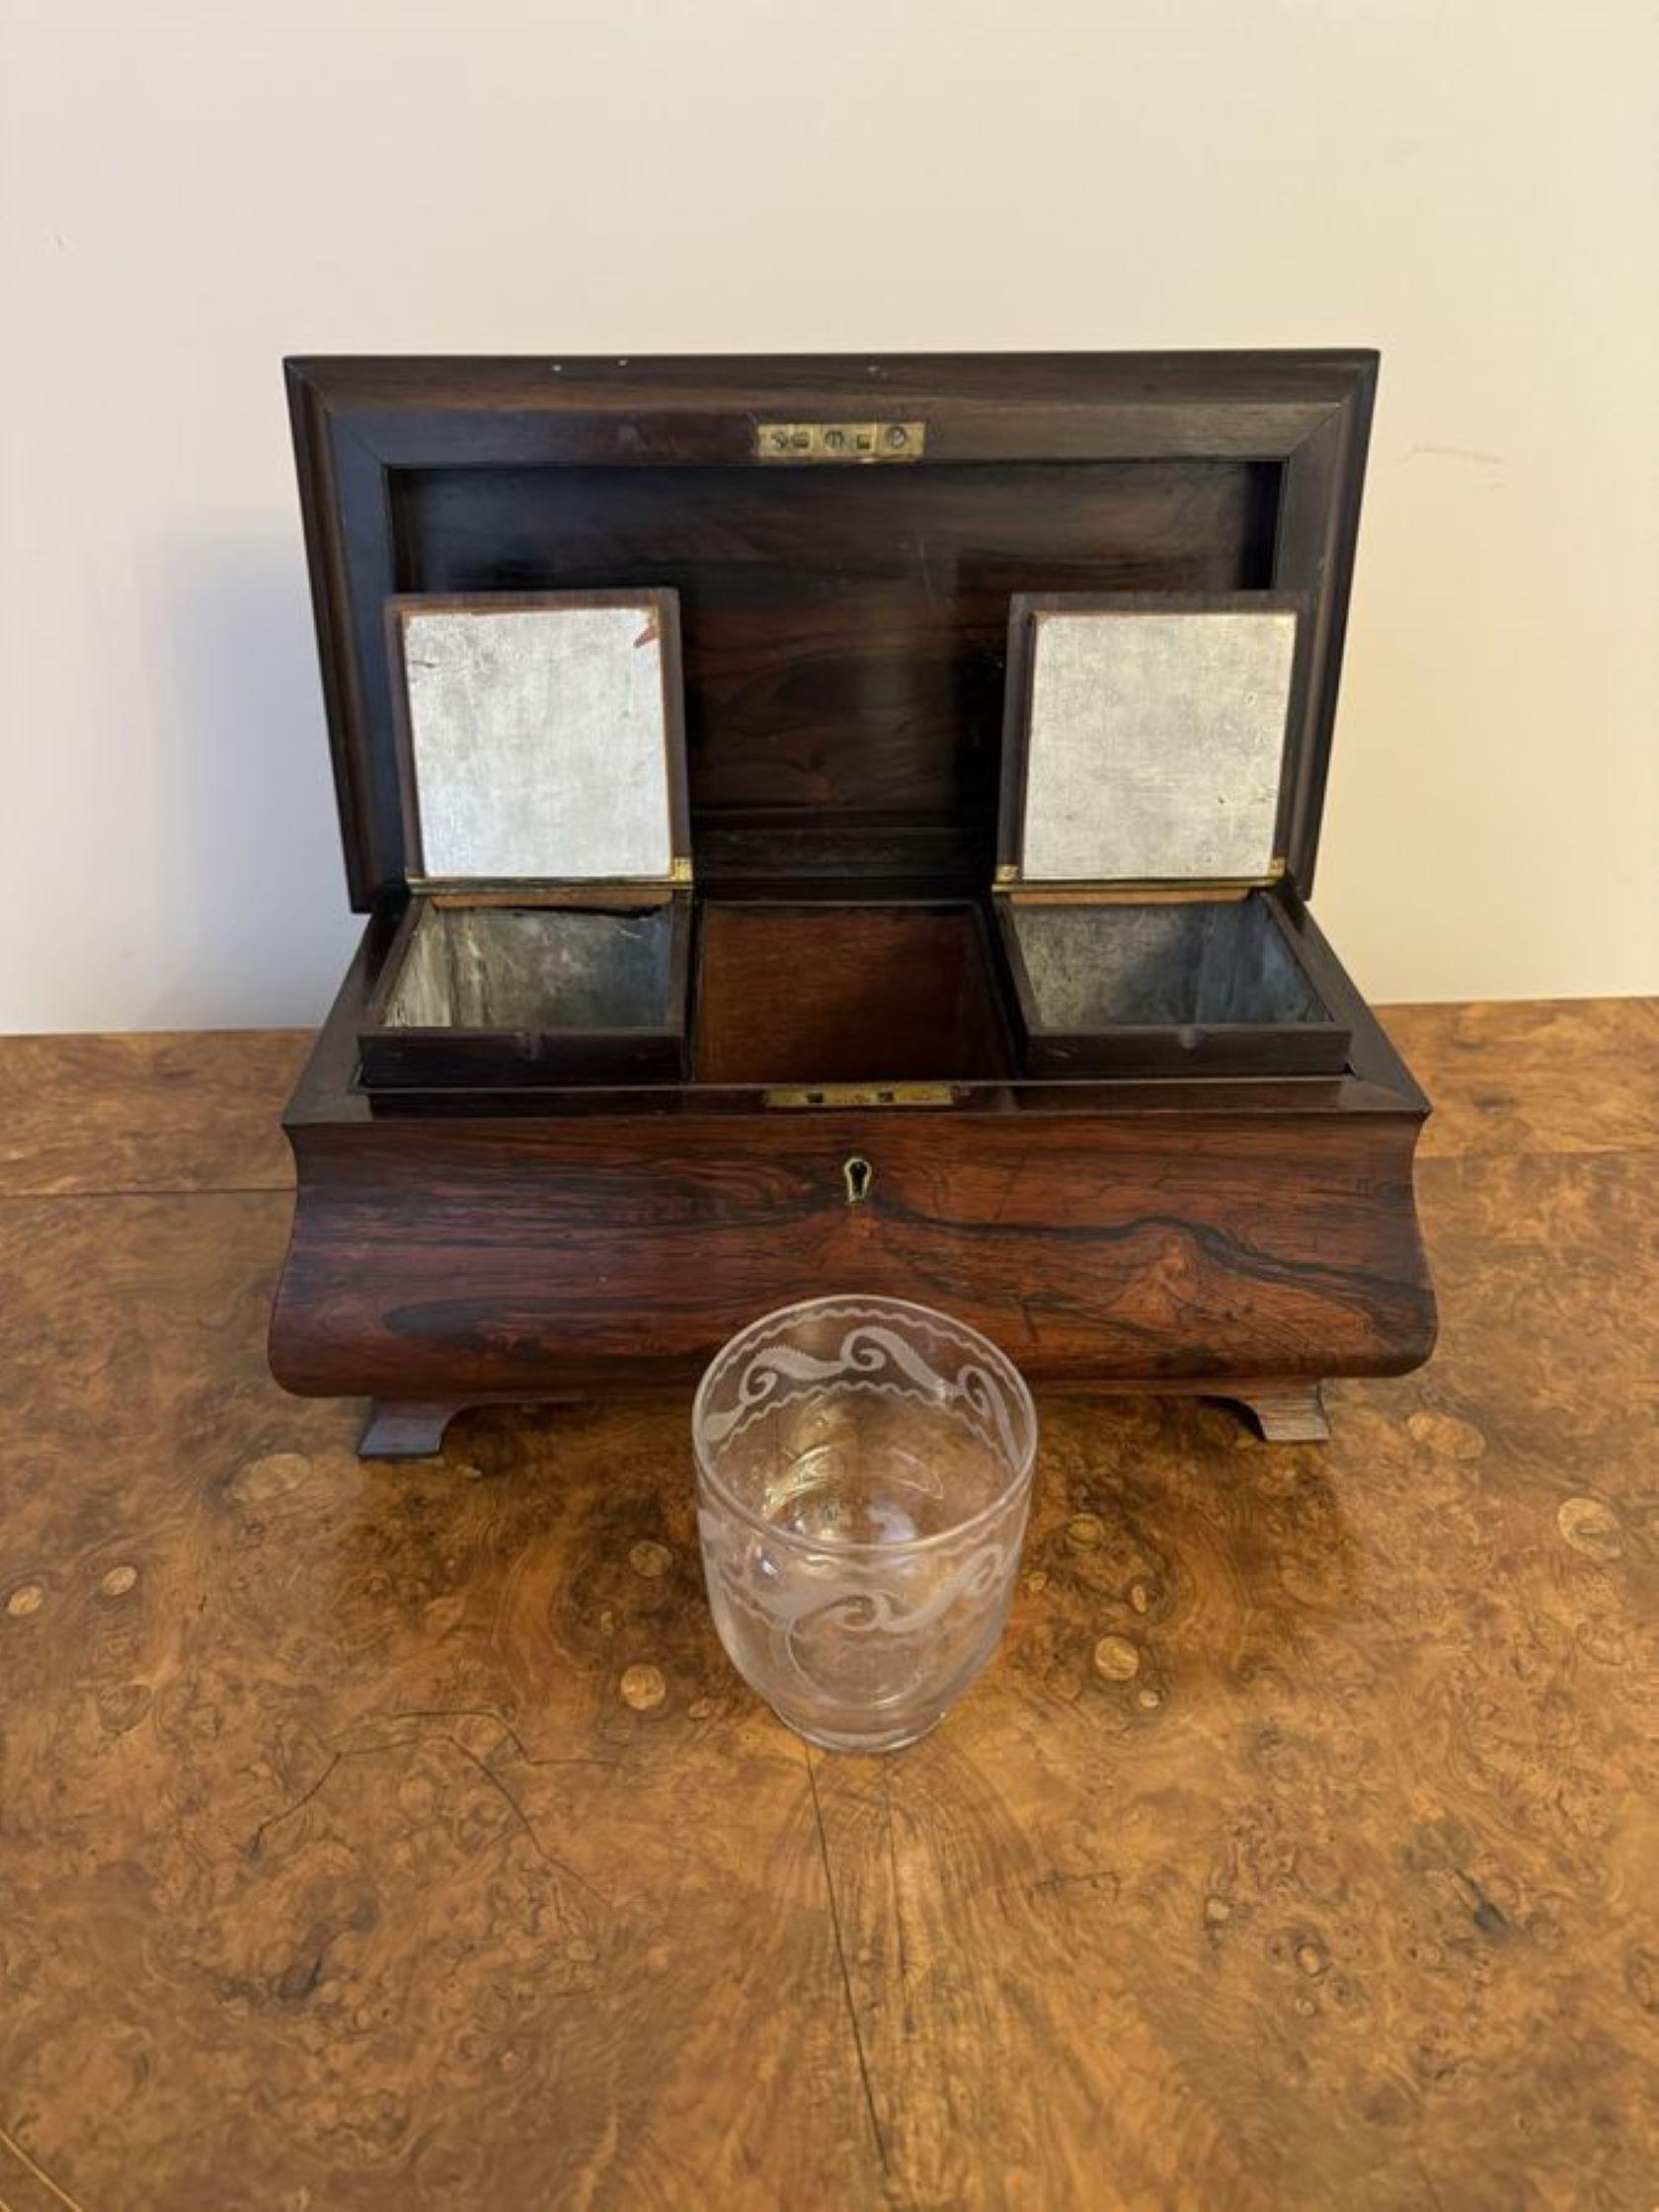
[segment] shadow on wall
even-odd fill
[[[172,979],[132,1009],[132,1022],[150,1027],[308,1025],[325,1013],[361,925],[351,912],[340,846],[305,568],[297,522],[291,534],[160,539],[141,579],[158,823],[167,829],[146,850],[148,904],[180,955]]]

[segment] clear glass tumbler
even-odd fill
[[[816,1743],[836,1749],[893,1750],[932,1728],[981,1671],[997,1643],[1012,1591],[1028,1508],[1037,1425],[1029,1390],[1012,1363],[982,1334],[926,1307],[889,1299],[845,1297],[815,1300],[761,1317],[730,1341],[707,1369],[693,1405],[700,1537],[709,1598],[722,1642],[739,1671],[789,1726]]]

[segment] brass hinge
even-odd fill
[[[925,449],[926,428],[924,421],[864,421],[795,423],[759,422],[754,425],[753,450],[756,460],[787,463],[891,463],[920,460]]]
[[[405,878],[410,892],[443,906],[508,907],[593,907],[662,904],[668,886],[692,883],[690,858],[676,856],[666,879],[576,879],[572,880],[442,878],[412,874]]]
[[[946,1083],[903,1082],[884,1085],[833,1084],[810,1087],[791,1086],[765,1089],[762,1103],[769,1108],[794,1109],[837,1109],[879,1107],[934,1107],[954,1105],[958,1094],[956,1087]]]
[[[1023,878],[1017,868],[1005,865],[996,868],[992,887],[1028,903],[1079,904],[1237,901],[1255,891],[1269,889],[1286,878],[1286,861],[1274,858],[1265,876],[1249,878],[1172,880],[1162,879],[1096,881]]]

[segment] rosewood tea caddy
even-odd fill
[[[273,1370],[291,1390],[373,1399],[365,1455],[434,1453],[455,1410],[683,1384],[752,1316],[830,1290],[940,1304],[999,1342],[1031,1379],[1074,1387],[1197,1392],[1239,1402],[1271,1438],[1322,1436],[1324,1377],[1402,1373],[1429,1353],[1435,1316],[1415,1216],[1411,1160],[1428,1105],[1308,913],[1377,365],[1369,353],[602,360],[295,360],[288,382],[348,877],[365,934],[284,1119],[298,1176],[294,1231],[271,1325]]]

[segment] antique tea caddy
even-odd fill
[[[1370,353],[1265,355],[290,362],[289,388],[348,875],[366,932],[284,1120],[299,1179],[293,1236],[272,1322],[273,1370],[290,1389],[374,1399],[364,1454],[434,1453],[458,1409],[685,1382],[754,1313],[839,1289],[941,1304],[1003,1346],[1030,1378],[1073,1386],[1198,1392],[1239,1401],[1270,1437],[1322,1436],[1321,1379],[1406,1371],[1428,1355],[1435,1325],[1410,1178],[1427,1103],[1308,914],[1377,361]]]

